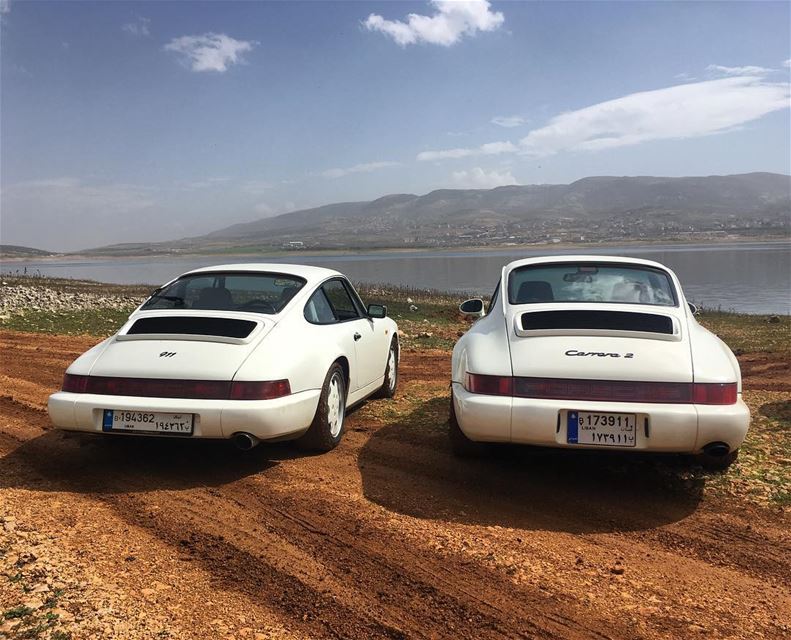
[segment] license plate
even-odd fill
[[[192,436],[194,424],[194,414],[184,414],[105,409],[103,413],[103,432],[121,432],[150,433]]]
[[[636,446],[636,426],[637,422],[635,414],[588,412],[569,410],[567,414],[567,442],[571,444],[580,444],[606,446],[631,447]]]

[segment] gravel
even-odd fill
[[[12,284],[1,282],[0,287],[0,315],[7,315],[14,312],[29,310],[64,311],[95,309],[112,309],[123,310],[135,307],[142,303],[145,297],[120,294],[101,294],[85,292],[73,292],[63,291],[47,287]]]

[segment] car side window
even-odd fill
[[[322,287],[331,306],[335,314],[339,321],[343,321],[361,318],[360,312],[354,302],[347,288],[341,280],[335,279],[325,283]]]
[[[323,288],[319,288],[310,298],[305,306],[304,313],[305,319],[314,324],[331,324],[337,322],[338,320],[325,294]]]

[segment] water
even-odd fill
[[[752,313],[791,313],[791,242],[690,245],[655,245],[595,248],[518,250],[513,249],[453,251],[382,252],[357,255],[313,255],[301,252],[267,259],[236,256],[44,260],[3,263],[3,272],[27,270],[49,276],[96,280],[100,282],[161,284],[186,271],[204,266],[237,262],[269,262],[300,263],[329,267],[344,273],[356,282],[385,283],[460,292],[491,293],[503,265],[514,259],[539,255],[576,254],[580,253],[631,256],[655,260],[672,268],[678,275],[688,299],[706,307]]]

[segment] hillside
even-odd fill
[[[34,248],[14,245],[0,244],[0,259],[5,258],[31,258],[48,256],[54,254],[51,252]]]
[[[103,250],[156,250],[163,247],[179,250],[221,250],[232,247],[280,248],[290,242],[306,248],[341,248],[485,245],[550,241],[554,239],[575,241],[680,239],[691,233],[739,235],[780,235],[788,232],[791,207],[791,177],[767,172],[738,175],[676,178],[658,177],[588,177],[567,185],[504,186],[488,190],[440,189],[424,195],[404,194],[388,195],[372,201],[337,203],[222,228],[206,235],[158,245],[118,245]]]

